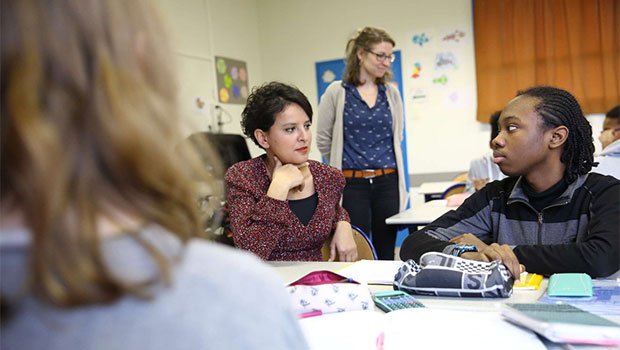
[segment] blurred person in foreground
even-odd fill
[[[174,150],[181,137],[177,132],[180,122],[175,103],[176,88],[159,15],[146,0],[59,0],[55,1],[2,0],[1,185],[0,205],[2,217],[0,233],[2,324],[1,349],[278,349],[307,348],[278,279],[254,257],[207,242],[191,239],[201,228],[195,194],[195,179],[210,183],[213,191],[217,189],[216,180],[190,149]]]

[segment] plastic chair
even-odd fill
[[[205,135],[215,148],[218,154],[219,154],[226,169],[238,162],[251,159],[250,152],[245,139],[243,136],[235,134],[225,134],[205,133]]]
[[[443,193],[440,198],[444,199],[452,195],[464,192],[466,185],[465,181],[460,183],[457,183],[447,188]]]
[[[353,237],[355,242],[357,246],[358,260],[377,260],[377,255],[374,247],[367,236],[363,232],[362,230],[353,225],[351,225],[353,233]],[[323,261],[327,261],[330,256],[330,244],[333,236],[330,236],[323,246],[321,250],[323,258]]]
[[[204,144],[205,139],[209,145],[220,157],[225,170],[235,163],[250,159],[251,157],[245,138],[243,136],[234,134],[217,134],[206,132],[200,132],[190,135],[185,141],[195,147],[199,146],[198,152]],[[200,210],[204,218],[204,234],[206,237],[227,245],[234,246],[234,242],[229,227],[229,212],[223,198],[220,207],[213,212],[206,211],[203,207],[209,207],[206,205],[211,199],[208,190],[205,194],[199,194],[199,200]]]
[[[468,173],[466,172],[458,175],[451,180],[454,182],[465,182],[467,181]]]

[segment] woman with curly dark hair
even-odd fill
[[[235,246],[251,251],[266,260],[322,260],[321,248],[327,239],[334,233],[330,246],[330,260],[351,261],[357,259],[357,251],[347,213],[339,204],[344,184],[344,177],[337,169],[308,159],[312,138],[310,130],[312,111],[311,105],[303,93],[294,87],[276,81],[254,89],[243,112],[241,124],[246,135],[267,153],[254,159],[235,164],[227,172],[225,177],[227,185],[231,227]]]

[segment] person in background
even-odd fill
[[[528,89],[509,102],[503,110],[499,119],[500,132],[493,141],[494,161],[509,178],[491,183],[472,195],[456,210],[448,212],[421,230],[407,237],[401,248],[400,255],[403,260],[414,258],[417,262],[425,252],[436,251],[482,261],[501,260],[516,277],[521,271],[520,263],[530,272],[547,275],[566,272],[586,273],[593,277],[605,277],[616,273],[620,268],[620,180],[590,172],[593,165],[592,129],[575,98],[568,92],[559,88],[541,86]]]
[[[305,349],[306,344],[278,277],[253,256],[212,243],[192,239],[201,229],[193,180],[199,178],[217,188],[215,176],[205,172],[205,166],[192,149],[174,150],[182,138],[178,131],[181,122],[175,101],[176,90],[170,55],[156,9],[147,0],[54,0],[1,0],[1,135],[0,254],[2,315],[0,349],[94,350],[106,349]],[[219,163],[210,153],[213,167]]]
[[[244,134],[267,152],[261,156],[235,164],[225,174],[231,229],[235,245],[239,248],[249,250],[265,260],[322,260],[321,248],[332,234],[329,260],[352,261],[357,260],[357,250],[347,212],[339,204],[345,183],[343,175],[336,168],[308,159],[312,138],[310,130],[312,119],[312,108],[305,95],[295,87],[276,82],[272,82],[254,89],[248,98],[241,123]]]
[[[506,177],[501,171],[497,164],[493,162],[492,150],[488,155],[475,159],[471,161],[466,183],[465,193],[473,193],[479,190],[488,183],[496,180],[500,180]],[[499,134],[498,125],[498,121],[501,111],[496,111],[491,117],[489,122],[491,129],[491,137],[489,143],[491,150],[493,149],[493,140]]]
[[[342,170],[346,180],[342,204],[351,217],[351,223],[372,236],[372,241],[379,259],[393,260],[396,236],[396,226],[385,224],[385,219],[405,209],[408,199],[401,145],[403,138],[403,107],[399,91],[390,81],[391,75],[389,68],[395,57],[393,53],[395,42],[385,30],[372,27],[365,27],[349,40],[346,47],[347,61],[343,80],[331,83],[321,98],[318,111],[317,145],[322,155],[329,164]]]
[[[599,156],[594,159],[599,164],[591,171],[602,174],[614,176],[615,178],[620,179],[620,106],[616,106],[607,112],[603,124],[603,129],[599,138],[602,145],[603,149]]]

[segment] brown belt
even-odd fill
[[[370,169],[366,170],[356,170],[348,169],[342,170],[343,175],[347,178],[371,178],[396,172],[396,168],[384,168],[382,169],[378,169],[374,170]]]

